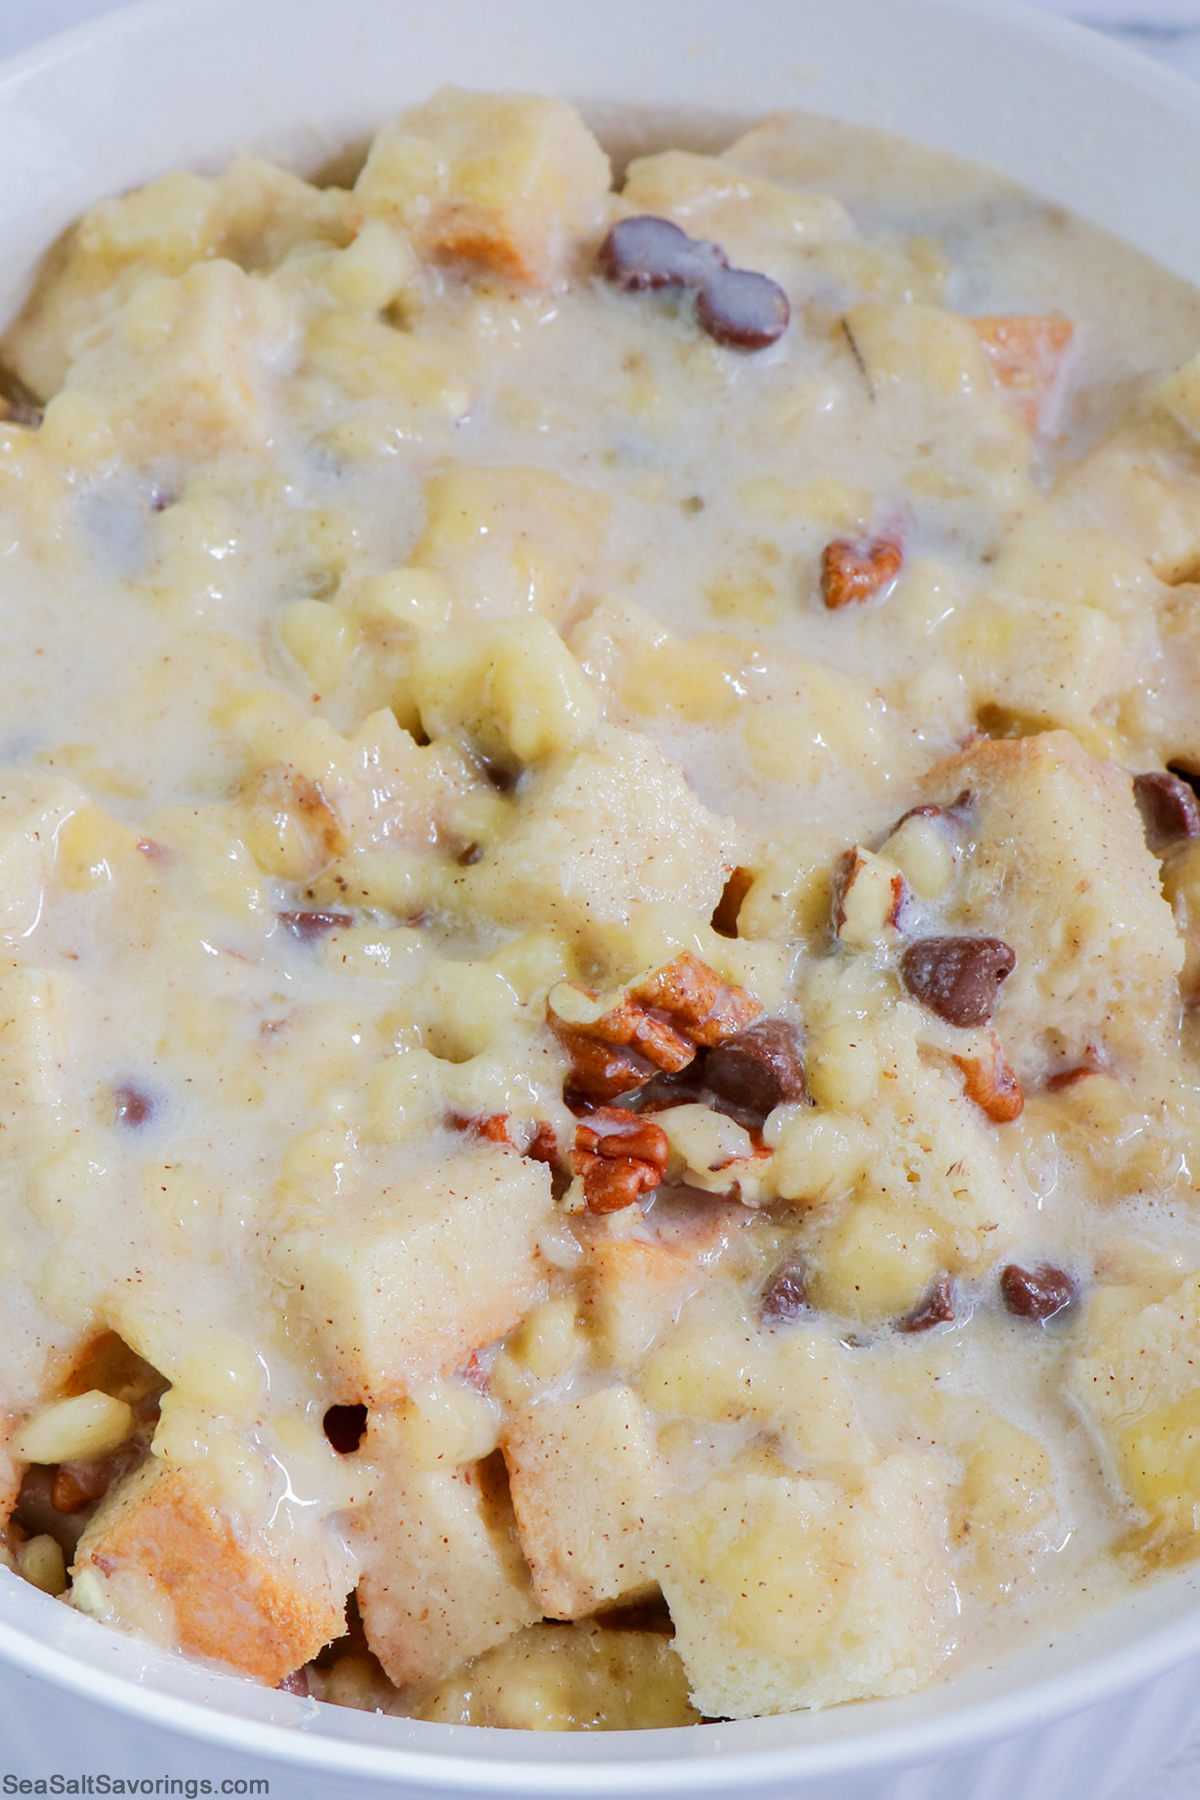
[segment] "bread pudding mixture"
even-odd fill
[[[1200,297],[1108,239],[985,174],[845,127],[774,117],[716,157],[674,149],[634,160],[614,193],[606,154],[563,102],[444,91],[379,133],[354,188],[318,187],[245,155],[217,180],[179,172],[96,208],[56,247],[3,347],[10,400],[0,432],[0,604],[8,667],[0,760],[0,1282],[0,1491],[10,1565],[96,1618],[315,1697],[444,1720],[553,1728],[677,1724],[909,1692],[1200,1551],[1200,1071],[1191,1008],[1200,981],[1200,337]]]

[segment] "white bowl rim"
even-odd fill
[[[207,1744],[278,1760],[302,1769],[445,1792],[452,1799],[479,1791],[556,1799],[568,1789],[581,1795],[706,1793],[716,1788],[762,1794],[830,1777],[907,1767],[971,1750],[1134,1692],[1200,1651],[1200,1568],[1174,1579],[1198,1588],[1190,1610],[1076,1667],[948,1712],[825,1741],[747,1750],[723,1750],[713,1740],[755,1720],[653,1731],[590,1734],[515,1732],[358,1714],[257,1689],[234,1675],[200,1664],[213,1695],[259,1696],[294,1713],[294,1724],[259,1720],[166,1692],[50,1644],[3,1616],[14,1607],[59,1606],[0,1567],[0,1661],[114,1711]],[[1021,0],[919,0],[924,11],[967,14],[1018,27],[1026,38],[1061,50],[1176,110],[1200,118],[1200,85],[1120,42]],[[115,39],[212,11],[215,0],[126,0],[125,4],[48,36],[0,63],[0,97],[32,75],[88,56]],[[416,1743],[359,1742],[346,1733],[365,1730],[373,1737],[395,1729]],[[835,1711],[862,1718],[895,1702],[865,1702]],[[109,1641],[116,1635],[76,1614],[76,1621]],[[1086,1637],[1087,1617],[1068,1635]],[[146,1662],[161,1661],[163,1653],[147,1648]]]

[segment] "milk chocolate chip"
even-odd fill
[[[726,258],[717,246],[690,237],[677,224],[651,214],[624,219],[613,226],[602,244],[599,257],[601,271],[607,280],[628,291],[644,291],[673,287],[700,288],[713,272],[726,266]]]
[[[799,1260],[791,1260],[782,1265],[771,1278],[763,1292],[759,1314],[765,1324],[789,1322],[811,1311],[807,1298],[805,1268]]]
[[[788,1021],[776,1018],[759,1020],[711,1050],[703,1069],[704,1084],[723,1110],[728,1109],[744,1122],[760,1125],[777,1105],[805,1100],[807,1092],[798,1029]]]
[[[328,1441],[339,1455],[353,1454],[358,1449],[367,1426],[367,1407],[361,1404],[334,1404],[327,1409],[323,1418],[323,1430]]]
[[[1042,1264],[1030,1271],[1014,1264],[1005,1266],[1000,1275],[1001,1295],[1006,1309],[1015,1316],[1045,1322],[1074,1303],[1078,1297],[1077,1284],[1067,1272],[1051,1264]]]
[[[1171,773],[1154,771],[1136,775],[1133,780],[1134,793],[1143,819],[1148,845],[1152,851],[1158,851],[1177,841],[1200,836],[1200,805],[1192,788],[1185,780]]]
[[[714,243],[693,239],[672,221],[648,214],[618,221],[609,232],[599,251],[599,269],[606,279],[626,291],[679,289],[698,290],[697,320],[703,330],[719,344],[747,351],[763,349],[781,338],[791,318],[787,295],[771,278],[759,272],[730,268],[724,252]]]
[[[923,1301],[908,1314],[898,1321],[897,1330],[907,1334],[923,1332],[939,1324],[952,1321],[956,1316],[952,1286],[949,1277],[943,1276],[935,1285]]]
[[[353,918],[350,913],[312,910],[283,911],[277,915],[278,922],[301,941],[307,943],[315,941],[329,932],[352,928]]]
[[[716,271],[702,286],[697,303],[697,319],[702,328],[719,344],[747,351],[756,351],[773,345],[786,331],[790,318],[790,307],[786,294],[772,279],[758,272],[729,268]]]
[[[907,947],[900,966],[905,986],[913,996],[935,1014],[955,1026],[971,1028],[982,1026],[990,1020],[1001,985],[1015,967],[1015,953],[1000,939],[966,936],[922,939]]]

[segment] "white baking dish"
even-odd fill
[[[661,108],[669,131],[721,114],[734,125],[787,105],[897,130],[939,147],[984,160],[1119,233],[1189,279],[1200,281],[1200,89],[1060,21],[991,0],[617,0],[587,8],[541,0],[150,0],[51,42],[0,71],[0,312],[12,311],[37,257],[62,226],[94,199],[179,165],[213,170],[240,146],[312,166],[442,81],[556,91],[582,102],[596,124],[627,104]],[[1020,1792],[1023,1800],[1096,1800],[1171,1753],[1200,1719],[1200,1576],[1179,1575],[1045,1645],[911,1699],[723,1726],[587,1737],[473,1731],[351,1713],[271,1692],[118,1637],[0,1572],[0,1774],[208,1777],[214,1787],[267,1777],[275,1794],[362,1795],[380,1781],[404,1797],[834,1795],[861,1800],[974,1800]]]

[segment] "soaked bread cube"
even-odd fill
[[[472,1351],[505,1335],[544,1293],[546,1271],[538,1250],[538,1236],[554,1217],[549,1169],[500,1146],[490,1146],[451,1157],[429,1172],[404,1177],[386,1191],[339,1196],[330,1216],[289,1224],[274,1245],[274,1259],[313,1328],[341,1392],[374,1404],[404,1394],[411,1384],[463,1365]]]
[[[279,167],[250,155],[239,155],[221,177],[212,180],[188,171],[173,171],[125,195],[99,202],[55,247],[25,309],[6,337],[6,360],[33,393],[45,400],[62,388],[75,342],[123,303],[136,286],[153,275],[180,276],[197,263],[221,256],[256,269],[275,266],[293,245],[306,240],[334,244],[346,241],[346,193],[335,188],[317,188]]]
[[[198,265],[180,278],[160,277],[144,281],[120,312],[96,330],[69,370],[66,389],[46,410],[53,431],[64,406],[80,403],[92,411],[99,429],[107,428],[131,454],[199,458],[233,447],[260,442],[267,428],[268,357],[287,333],[286,318],[273,292],[228,261],[220,260]]]
[[[541,1616],[521,1549],[503,1472],[490,1462],[423,1468],[415,1457],[408,1423],[401,1413],[372,1414],[361,1450],[379,1474],[372,1498],[353,1515],[351,1534],[362,1572],[357,1597],[369,1645],[395,1684],[443,1678],[467,1659],[488,1650]]]
[[[152,1458],[107,1496],[80,1541],[73,1567],[75,1604],[108,1622],[138,1629],[154,1639],[227,1664],[272,1687],[344,1631],[345,1578],[335,1579],[318,1543],[305,1547],[294,1537],[283,1554],[267,1542],[262,1532],[234,1522],[208,1484],[189,1469],[171,1469]]]
[[[1037,1075],[1054,1061],[1083,1061],[1088,1044],[1109,1043],[1139,1050],[1173,1019],[1182,951],[1170,907],[1161,894],[1158,865],[1148,849],[1128,774],[1087,754],[1070,734],[1056,732],[1022,739],[984,741],[931,773],[924,787],[929,797],[949,806],[965,789],[971,792],[969,849],[950,912],[958,930],[1001,939],[1015,951],[1016,963],[1000,994],[994,1024],[1013,1062]]]
[[[460,887],[494,917],[512,925],[529,926],[551,922],[573,933],[612,923],[628,924],[637,906],[667,901],[709,918],[737,861],[738,830],[731,822],[709,812],[690,790],[681,773],[646,736],[604,725],[589,748],[552,760],[522,806],[514,829],[478,868],[466,871]]]
[[[655,1589],[649,1553],[652,1521],[658,1497],[659,1479],[649,1413],[631,1389],[613,1385],[579,1400],[526,1407],[509,1425],[503,1442],[522,1547],[531,1569],[538,1601],[548,1617],[574,1620],[602,1606],[644,1599]]]
[[[86,797],[69,782],[30,770],[9,768],[0,775],[0,935],[10,939],[24,937],[38,919],[44,903],[46,885],[54,869],[58,833],[72,815],[86,805]]]
[[[883,1460],[855,1487],[740,1471],[713,1482],[679,1512],[660,1550],[659,1576],[676,1629],[675,1644],[689,1674],[693,1703],[707,1716],[737,1718],[910,1692],[931,1680],[953,1643],[954,1591],[940,1541],[946,1490],[942,1467],[932,1456],[896,1455]]]
[[[545,288],[564,279],[576,241],[599,232],[610,183],[609,161],[574,109],[560,100],[513,94],[479,94],[445,86],[426,104],[408,110],[394,126],[379,133],[354,191],[361,217],[383,217],[409,229],[421,254],[429,260],[472,264],[524,285]]]
[[[601,553],[611,508],[605,496],[553,471],[532,467],[458,467],[435,475],[425,484],[425,526],[411,553],[409,565],[435,577],[451,595],[450,623],[510,618],[527,612],[557,621]]]
[[[1195,1530],[1196,1509],[1200,1502],[1200,1279],[1193,1275],[1164,1298],[1130,1311],[1101,1305],[1102,1289],[1089,1317],[1089,1338],[1069,1377],[1069,1391],[1100,1436],[1107,1450],[1108,1467],[1131,1502],[1148,1519],[1153,1540],[1186,1542]]]

